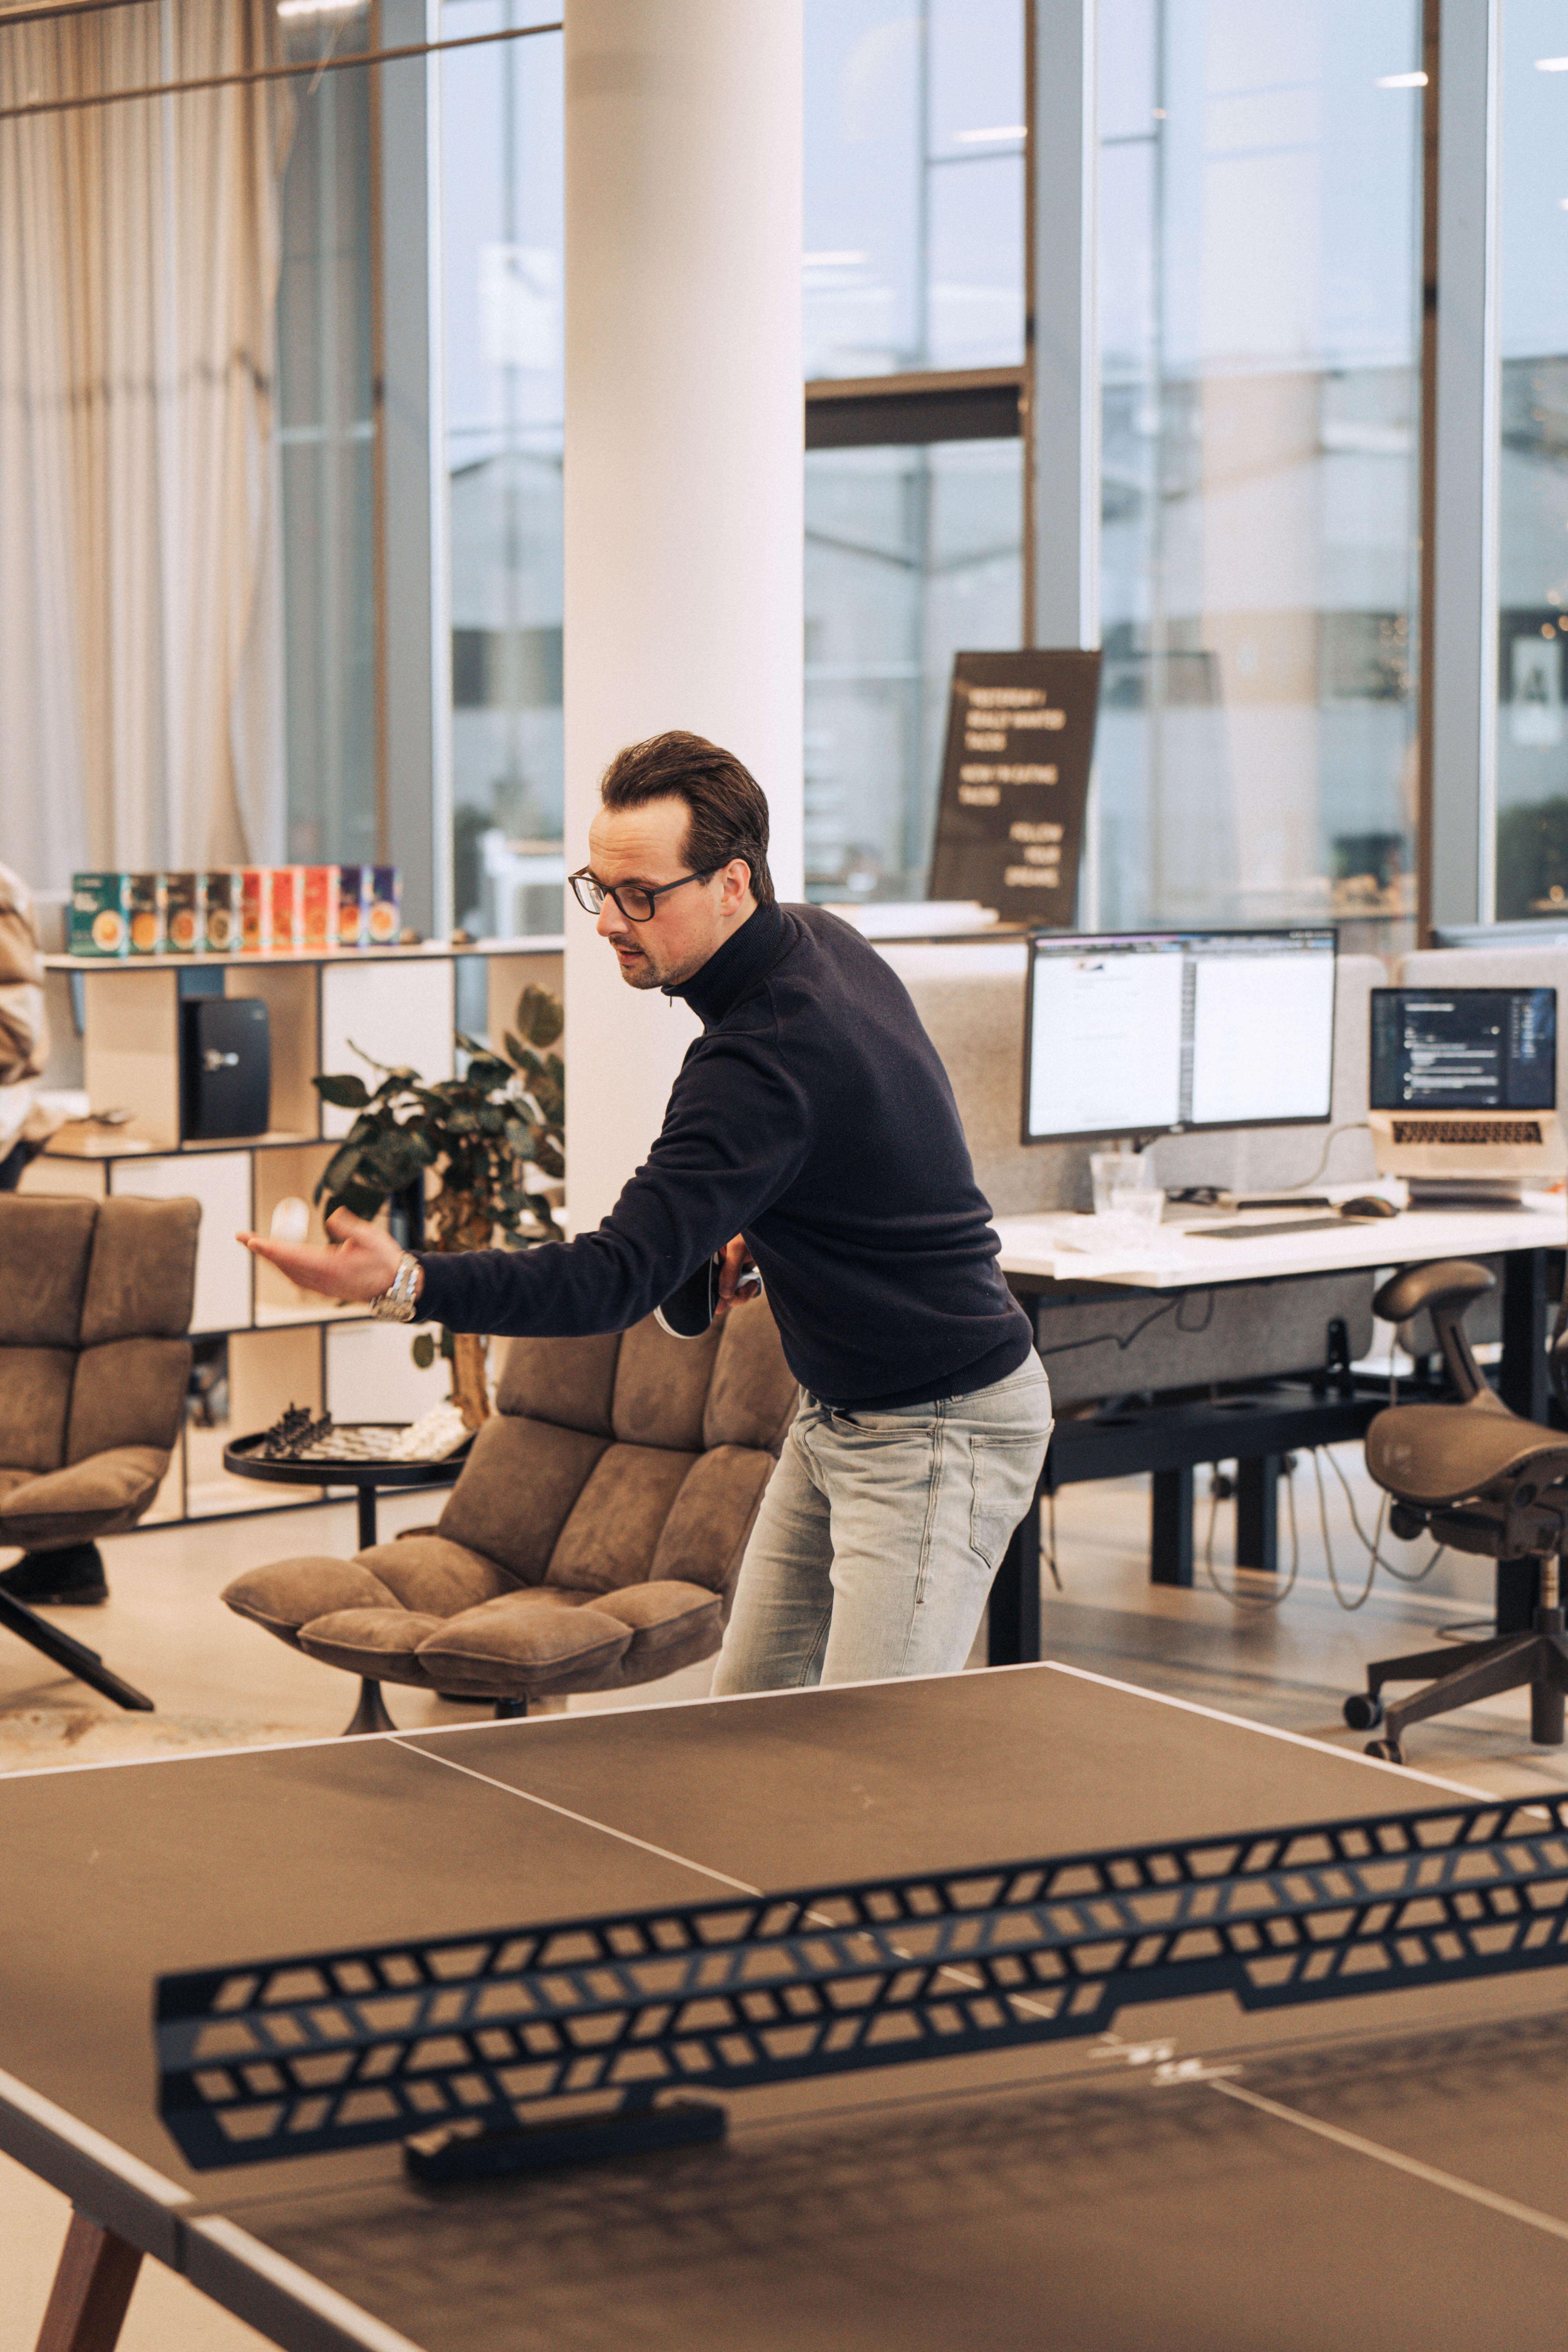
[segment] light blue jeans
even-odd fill
[[[834,1411],[805,1391],[750,1538],[713,1685],[715,1696],[951,1672],[964,1666],[1008,1538],[1034,1500],[1052,1421],[1047,1376],[1033,1349],[1023,1366],[999,1383],[960,1396],[880,1412]]]

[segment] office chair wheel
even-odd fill
[[[1394,1738],[1373,1740],[1367,1744],[1363,1752],[1369,1757],[1398,1765],[1403,1765],[1405,1760],[1399,1742]]]
[[[1344,1700],[1342,1710],[1344,1719],[1349,1727],[1359,1730],[1375,1729],[1384,1720],[1384,1704],[1377,1696],[1366,1694],[1352,1694]]]

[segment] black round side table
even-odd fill
[[[369,1549],[377,1542],[377,1497],[379,1491],[416,1491],[453,1486],[467,1459],[468,1448],[437,1462],[410,1462],[358,1458],[262,1459],[257,1452],[268,1435],[264,1432],[237,1439],[225,1447],[223,1460],[226,1470],[261,1482],[355,1489],[358,1516],[358,1549]],[[406,1428],[406,1423],[361,1423],[340,1427],[384,1430]]]

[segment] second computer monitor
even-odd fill
[[[1249,932],[1170,932],[1084,936],[1039,934],[1030,940],[1026,1039],[1023,1140],[1033,1142],[1328,1119],[1331,1094],[1336,935],[1327,928]]]

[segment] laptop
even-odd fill
[[[1557,992],[1551,987],[1374,989],[1371,1002],[1370,1123],[1379,1172],[1408,1180],[1414,1197],[1497,1195],[1514,1199],[1526,1183],[1540,1183],[1568,1172],[1568,1150],[1557,1114]]]

